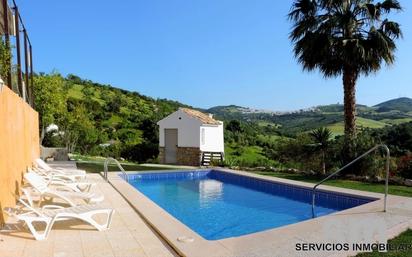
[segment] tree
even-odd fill
[[[237,120],[232,120],[226,125],[226,129],[232,132],[236,132],[238,133],[242,132],[242,130],[241,123]]]
[[[296,0],[288,17],[294,24],[289,37],[294,44],[294,54],[305,70],[311,71],[319,69],[325,77],[336,77],[342,75],[344,92],[345,145],[348,150],[349,155],[353,155],[353,147],[356,136],[356,102],[355,98],[356,82],[360,75],[368,75],[379,70],[384,62],[388,65],[393,63],[395,59],[394,53],[396,49],[395,40],[402,36],[399,24],[386,18],[393,11],[401,11],[402,7],[397,0],[386,0],[376,3],[372,0]]]
[[[321,152],[321,156],[322,174],[326,174],[326,162],[325,158],[326,156],[326,152],[328,148],[330,139],[331,139],[332,133],[329,128],[319,128],[309,133],[311,134],[310,135],[317,145],[317,147],[320,151]]]
[[[82,103],[74,107],[73,110],[67,112],[60,124],[60,133],[63,141],[69,153],[73,152],[77,149],[82,153],[87,153],[92,147],[96,145],[99,139],[99,132],[96,130],[92,121],[89,117],[89,113]]]
[[[36,109],[39,113],[40,119],[40,128],[41,130],[40,143],[42,143],[45,135],[46,128],[50,125],[54,123],[58,126],[63,117],[66,113],[66,99],[67,95],[64,89],[64,80],[59,73],[53,73],[49,75],[42,74],[34,77],[34,98]]]
[[[10,68],[11,51],[9,46],[2,40],[0,40],[0,76],[4,81],[4,83],[7,83],[8,71],[9,73],[11,66]],[[10,86],[12,85],[7,85]]]

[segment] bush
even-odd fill
[[[397,166],[398,164],[398,171],[399,175],[403,177],[408,179],[412,179],[412,154],[410,153],[407,154],[399,158],[398,161]]]
[[[65,147],[64,142],[62,142],[61,137],[57,135],[58,131],[54,130],[47,132],[44,137],[42,142],[42,146],[47,147]]]
[[[319,167],[319,163],[321,163],[321,154],[316,148],[312,139],[308,134],[304,133],[299,135],[294,139],[283,139],[279,140],[272,151],[266,151],[266,153],[271,154],[272,159],[276,160],[281,163],[288,167],[306,171],[313,170],[320,171]],[[327,151],[326,156],[326,166],[329,171],[331,164],[330,166],[331,159],[329,158],[329,154]]]
[[[99,145],[92,147],[88,154],[94,156],[111,157],[117,159],[121,157],[121,148],[122,148],[120,143],[116,143],[106,147],[99,146]]]
[[[365,157],[352,165],[342,172],[342,174],[349,174],[365,176],[382,176],[384,169],[383,169],[385,160],[379,151],[375,154],[371,154]],[[378,144],[375,137],[367,130],[362,131],[357,135],[355,149],[355,157],[351,161],[369,150]],[[344,137],[342,136],[337,138],[336,139],[334,145],[331,150],[331,155],[334,160],[335,169],[342,167],[347,164],[342,161],[346,155],[344,144]]]
[[[140,163],[148,161],[152,161],[156,159],[159,153],[158,146],[159,145],[154,143],[148,142],[142,142],[144,143],[133,145],[129,145],[125,147],[121,150],[121,156],[126,159],[132,161],[138,162]]]

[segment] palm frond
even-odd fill
[[[292,9],[288,15],[289,19],[293,21],[299,21],[309,16],[315,16],[316,14],[317,9],[317,5],[316,1],[310,0],[298,0],[300,1],[295,1],[292,7]]]
[[[332,136],[332,134],[331,130],[325,127],[321,127],[310,132],[309,134],[315,142],[316,143],[323,148],[327,146]]]
[[[377,3],[372,0],[295,0],[288,18],[294,22],[289,38],[294,44],[294,52],[295,56],[304,69],[310,71],[319,69],[326,78],[340,75],[348,67],[357,73],[361,72],[367,75],[379,69],[384,62],[389,65],[394,62],[396,49],[395,40],[402,37],[402,32],[399,24],[384,17],[394,10],[403,10],[397,0],[387,0]]]
[[[381,3],[378,3],[377,6],[386,13],[388,13],[392,11],[393,10],[401,11],[402,9],[401,5],[400,5],[399,1],[395,0],[386,0]]]
[[[400,25],[396,22],[390,21],[387,19],[385,19],[382,23],[380,29],[388,36],[394,39],[397,39],[403,37],[402,30],[401,32]]]

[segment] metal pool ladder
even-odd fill
[[[118,167],[124,176],[125,180],[129,182],[128,175],[122,166],[116,159],[110,157],[106,159],[104,163],[104,178],[107,182],[108,180],[108,167],[110,162],[114,162]]]
[[[390,151],[387,145],[381,144],[379,144],[369,150],[341,168],[335,172],[331,174],[315,185],[312,190],[312,216],[314,219],[315,215],[315,210],[314,212],[315,204],[316,188],[332,177],[336,175],[342,171],[343,170],[352,165],[361,159],[373,152],[379,148],[383,148],[386,152],[386,162],[385,166],[386,172],[385,187],[384,206],[384,210],[382,211],[386,212],[387,208],[387,204],[388,184],[389,177],[390,155]]]

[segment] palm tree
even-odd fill
[[[401,11],[402,7],[397,0],[386,0],[376,3],[372,0],[295,0],[288,17],[294,24],[289,37],[294,45],[294,54],[305,70],[311,71],[319,69],[325,77],[336,77],[342,75],[343,79],[344,97],[345,144],[349,157],[353,157],[354,143],[356,136],[356,103],[355,99],[356,83],[360,75],[367,75],[378,71],[384,62],[388,65],[393,64],[395,59],[394,53],[396,49],[395,40],[403,36],[399,24],[386,18],[393,11]]]
[[[326,155],[326,151],[329,145],[329,142],[331,138],[332,134],[331,130],[327,128],[319,128],[309,133],[311,134],[310,135],[313,139],[321,152],[322,160],[322,174],[326,174],[326,163],[325,159]]]

